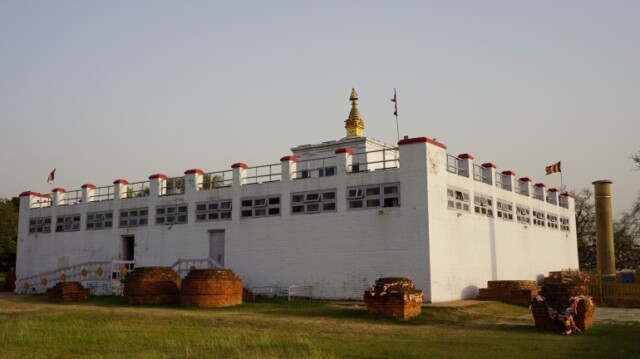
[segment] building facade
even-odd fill
[[[210,258],[211,263],[234,270],[242,277],[245,287],[288,285],[310,286],[313,297],[329,299],[356,299],[381,276],[409,276],[425,294],[425,300],[434,302],[474,297],[487,280],[534,279],[548,271],[578,267],[577,246],[573,197],[525,177],[518,178],[512,171],[498,171],[492,163],[475,163],[473,155],[449,155],[443,143],[424,137],[402,139],[396,147],[363,136],[364,124],[357,109],[357,93],[351,91],[352,110],[346,123],[347,137],[340,140],[296,147],[278,163],[253,167],[235,162],[229,170],[213,172],[191,169],[178,178],[155,173],[146,181],[131,183],[121,178],[102,188],[89,183],[72,192],[58,187],[49,195],[28,191],[21,194],[17,263],[19,286],[47,271],[94,261],[133,260],[136,266],[168,266],[183,258]]]

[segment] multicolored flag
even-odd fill
[[[394,101],[394,116],[398,117],[398,112],[397,101],[396,90],[394,87],[394,96],[391,100],[393,103]]]
[[[55,173],[56,169],[54,167],[54,169],[50,174],[47,179],[47,182],[48,184],[52,184],[55,178]]]
[[[552,165],[546,167],[546,175],[553,174],[551,173],[561,172],[561,161],[558,162]]]

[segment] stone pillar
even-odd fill
[[[233,171],[233,187],[238,187],[243,185],[244,183],[245,178],[246,174],[246,170],[250,167],[244,163],[243,163],[237,162],[239,163],[234,163],[231,167]]]
[[[166,194],[166,188],[165,184],[168,177],[166,175],[158,173],[153,175],[149,176],[150,184],[149,182],[150,192],[150,197],[155,197],[162,196]]]
[[[294,156],[285,156],[280,159],[281,163],[281,175],[282,181],[290,181],[292,178],[292,173],[296,172],[297,164],[298,159]]]
[[[118,179],[113,182],[114,186],[114,201],[118,202],[121,200],[119,199],[127,198],[127,195],[128,181],[123,179]]]
[[[52,205],[53,207],[57,207],[62,204],[64,204],[66,195],[66,190],[63,188],[54,188],[52,191]]]
[[[602,274],[608,275],[616,273],[615,266],[615,259],[612,216],[611,197],[611,181],[607,180],[601,180],[591,183],[594,185],[595,199],[596,232],[597,250],[597,265],[598,271]]]
[[[482,169],[482,182],[490,185],[494,185],[494,182],[496,170],[496,165],[492,163],[488,162],[481,165]]]
[[[501,172],[501,177],[503,185],[503,187],[502,188],[509,191],[513,191],[514,183],[515,178],[516,174],[515,172],[508,170]]]
[[[94,192],[96,187],[94,184],[88,183],[83,185],[82,186],[82,197],[81,199],[82,203],[87,203],[93,200]]]
[[[189,194],[194,193],[202,189],[204,173],[201,169],[194,168],[196,169],[189,169],[184,172],[185,176],[185,194]]]
[[[468,153],[464,153],[457,156],[459,160],[458,164],[459,166],[459,175],[466,176],[464,177],[469,177],[473,170],[473,165],[474,157]]]
[[[335,150],[337,167],[336,171],[336,175],[340,176],[353,171],[351,167],[352,163],[352,157],[353,151],[348,148],[340,148]]]

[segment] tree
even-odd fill
[[[15,263],[15,258],[18,228],[19,208],[19,198],[16,197],[11,199],[0,199],[0,266],[7,266],[9,263],[1,263],[4,262]]]
[[[631,155],[630,157],[631,159],[634,163],[637,168],[640,169],[640,151],[636,153]]]
[[[587,189],[583,189],[576,194],[575,201],[576,231],[578,244],[579,266],[583,269],[596,269],[596,242],[595,219],[595,207],[592,190]]]

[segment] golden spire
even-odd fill
[[[352,107],[348,118],[345,122],[345,128],[347,132],[347,137],[362,137],[364,128],[364,123],[360,115],[359,111],[357,107],[358,96],[354,88],[352,88],[351,94],[349,100],[352,101]]]

